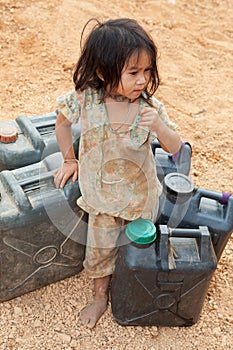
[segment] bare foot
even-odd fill
[[[80,316],[80,320],[83,325],[88,327],[89,328],[94,328],[94,327],[99,319],[105,311],[107,307],[108,298],[106,297],[98,298],[94,297],[92,304],[91,304],[87,306],[81,311]]]

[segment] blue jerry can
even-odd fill
[[[137,325],[144,326],[190,326],[197,322],[200,315],[210,282],[217,265],[216,257],[213,248],[210,235],[207,227],[201,227],[197,229],[170,229],[165,225],[160,225],[157,229],[157,238],[153,243],[144,245],[131,242],[120,247],[115,270],[112,281],[111,292],[111,300],[112,312],[115,319],[119,324],[127,326]]]
[[[171,173],[164,178],[163,185],[163,193],[160,199],[160,207],[157,223],[167,225],[170,227],[197,228],[200,226],[207,226],[210,232],[215,252],[218,260],[219,260],[228,241],[233,231],[233,196],[229,193],[225,193],[199,188],[195,188],[191,180],[183,174]]]
[[[182,142],[180,149],[176,154],[171,154],[167,152],[162,149],[160,144],[157,140],[151,143],[152,150],[155,157],[158,180],[159,179],[161,183],[167,174],[176,172],[177,173],[181,173],[185,175],[189,175],[190,170],[191,166],[192,148],[189,142]]]
[[[43,161],[14,170],[5,170],[0,173],[0,261],[0,301],[8,300],[51,283],[79,273],[83,268],[82,264],[85,252],[85,246],[87,223],[86,213],[76,206],[76,200],[80,195],[78,182],[68,181],[63,189],[55,189],[52,172],[62,163],[62,156],[59,152],[46,157]]]
[[[56,140],[55,131],[55,127],[57,116],[57,112],[52,112],[47,114],[35,115],[30,117],[20,116],[15,119],[0,123],[0,135],[2,130],[7,130],[10,134],[14,129],[17,134],[11,142],[1,142],[2,138],[0,136],[0,170],[11,170],[41,161],[43,159],[50,154],[60,151]],[[72,129],[73,141],[76,153],[78,156],[78,144],[81,131],[79,124],[73,124]],[[5,140],[7,141],[8,139],[5,134]]]

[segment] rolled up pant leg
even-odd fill
[[[115,264],[118,252],[117,241],[121,232],[121,228],[125,225],[125,219],[110,216],[106,214],[102,214],[96,215],[89,214],[88,227],[87,239],[86,254],[85,259],[83,264],[88,277],[93,278],[99,278],[107,276],[112,274],[115,268]]]

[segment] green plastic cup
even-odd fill
[[[153,222],[147,219],[139,218],[129,223],[126,228],[126,234],[130,241],[131,241],[137,244],[149,244],[153,242],[156,238],[156,227]]]

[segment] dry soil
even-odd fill
[[[103,19],[121,17],[129,17],[137,19],[152,35],[159,48],[159,66],[162,82],[156,96],[164,103],[171,118],[177,123],[183,140],[191,143],[193,150],[191,177],[196,187],[200,187],[216,191],[232,191],[232,165],[233,127],[232,123],[233,87],[233,0],[143,0],[86,0],[24,0],[18,1],[0,0],[0,121],[14,119],[20,115],[29,116],[54,111],[56,97],[72,89],[72,69],[79,55],[79,43],[81,31],[86,21],[92,17]],[[78,350],[93,349],[136,350],[185,350],[189,349],[206,350],[233,349],[233,241],[231,237],[228,242],[208,291],[199,321],[191,327],[124,327],[117,324],[112,317],[110,306],[94,330],[88,330],[81,326],[78,320],[78,312],[91,298],[91,285],[83,273],[6,302],[0,304],[0,350]]]

